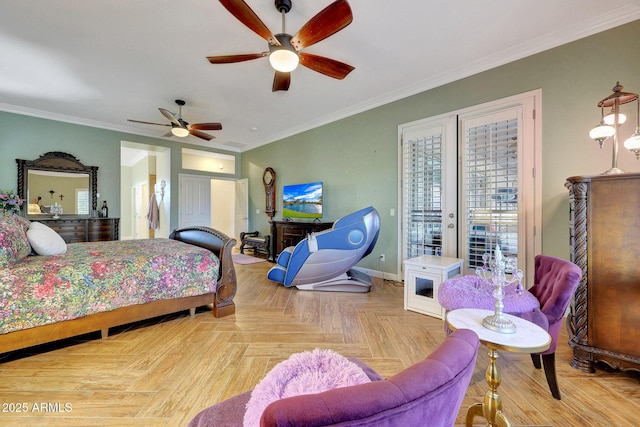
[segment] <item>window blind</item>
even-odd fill
[[[423,255],[440,255],[442,247],[442,223],[443,201],[442,186],[443,172],[442,168],[443,146],[443,136],[440,128],[418,134],[406,133],[403,143],[403,199],[405,203],[403,211],[403,224],[405,239],[403,259],[411,258]]]
[[[77,214],[82,215],[88,215],[90,210],[89,205],[89,194],[88,190],[84,189],[76,189],[76,210]]]
[[[518,122],[517,118],[502,119],[465,127],[464,193],[469,235],[467,244],[468,266],[472,268],[482,266],[482,254],[492,253],[498,245],[504,255],[518,257]]]

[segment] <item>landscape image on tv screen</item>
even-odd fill
[[[290,218],[322,218],[322,209],[323,199],[322,182],[314,182],[305,184],[287,185],[283,187],[283,217]]]

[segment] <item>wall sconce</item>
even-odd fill
[[[53,194],[55,194],[55,191],[54,190],[50,190],[49,193],[50,193],[50,197],[53,198]]]
[[[161,198],[161,200],[163,200],[165,193],[166,183],[165,179],[161,180],[159,184],[156,184],[156,193],[159,193]],[[158,189],[159,187],[159,191]]]
[[[623,173],[625,172],[617,167],[619,132],[619,126],[626,120],[626,116],[620,112],[620,105],[635,101],[638,103],[638,94],[623,92],[624,87],[617,82],[613,89],[613,93],[596,104],[601,108],[601,122],[589,132],[590,137],[599,143],[601,149],[604,141],[613,136],[613,145],[612,168],[604,172],[605,175],[610,174]],[[624,146],[635,154],[637,159],[640,159],[640,103],[636,115],[637,126],[635,133],[625,141]],[[611,113],[604,117],[604,108],[612,108]]]

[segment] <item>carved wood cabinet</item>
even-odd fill
[[[626,173],[613,175],[569,177],[566,184],[570,192],[570,226],[571,260],[582,268],[583,276],[570,307],[568,322],[570,345],[573,349],[573,367],[585,372],[594,372],[594,362],[603,362],[616,369],[640,371],[640,173]]]
[[[83,242],[104,241],[119,240],[119,218],[85,218],[61,217],[57,219],[49,218],[36,219],[35,221],[41,222],[54,230],[64,239],[66,243]]]
[[[294,246],[302,240],[309,234],[313,232],[318,232],[332,227],[334,222],[314,222],[292,221],[270,221],[271,243],[272,247],[270,251],[275,261],[282,250],[289,246]]]

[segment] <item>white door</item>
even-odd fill
[[[211,224],[211,178],[207,177],[179,174],[179,227],[182,228],[192,226],[205,226],[209,227]]]
[[[456,174],[457,170],[456,135],[456,117],[448,115],[417,121],[399,126],[400,156],[400,181],[402,185],[401,199],[402,215],[400,241],[402,253],[401,260],[413,258],[423,255],[433,255],[455,257],[457,253],[457,189]]]
[[[133,239],[145,239],[149,237],[148,228],[146,218],[148,203],[146,199],[148,194],[148,187],[146,183],[144,184],[139,184],[132,187],[133,201],[133,208],[132,212],[133,216],[132,220],[133,230]]]
[[[248,179],[244,178],[236,181],[235,189],[235,225],[234,236],[239,243],[240,241],[240,233],[249,231],[248,228]]]

